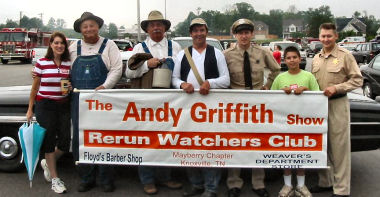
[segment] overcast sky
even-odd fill
[[[25,15],[29,17],[40,17],[39,13],[43,13],[43,21],[45,26],[50,18],[63,18],[66,22],[66,27],[71,27],[76,19],[85,11],[89,11],[104,19],[106,24],[111,22],[116,23],[118,27],[122,25],[128,28],[137,23],[137,0],[110,0],[106,1],[88,0],[65,0],[61,1],[53,0],[2,0],[1,4],[0,23],[5,23],[7,19],[10,19],[18,21],[20,16],[20,11]],[[171,21],[174,26],[185,19],[190,11],[196,13],[196,9],[200,7],[201,11],[208,10],[215,10],[224,11],[236,2],[246,2],[251,4],[257,12],[268,14],[270,9],[278,9],[287,10],[290,5],[295,5],[298,10],[306,10],[309,8],[317,8],[324,4],[330,6],[333,16],[342,16],[351,17],[354,11],[367,11],[368,15],[373,15],[380,20],[380,11],[379,0],[268,0],[248,0],[244,1],[238,0],[166,0],[166,16]],[[141,20],[146,19],[149,12],[155,9],[160,11],[165,15],[165,0],[140,0]]]

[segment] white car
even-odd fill
[[[281,51],[281,56],[282,54],[281,61],[281,70],[286,70],[288,69],[284,61],[283,53],[286,48],[290,46],[292,46],[296,47],[300,51],[301,59],[300,68],[304,70],[306,66],[306,52],[302,49],[301,49],[300,45],[294,42],[290,41],[276,41],[274,42],[270,42],[269,47],[272,51],[274,51],[274,47],[278,45],[279,46],[282,48]]]
[[[193,44],[192,39],[191,37],[176,37],[172,39],[172,40],[178,43],[181,47],[183,49],[192,45]],[[222,51],[224,50],[219,40],[212,38],[206,38],[206,43]]]

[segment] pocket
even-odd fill
[[[328,73],[330,79],[333,79],[333,83],[336,84],[343,83],[346,77],[343,70],[343,66],[341,65],[334,65],[332,66],[328,66],[326,69]]]

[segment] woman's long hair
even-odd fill
[[[62,40],[65,46],[64,52],[61,56],[61,61],[70,61],[70,55],[69,53],[67,40],[64,34],[60,32],[54,32],[51,36],[49,42],[49,44],[47,52],[45,56],[45,58],[53,60],[54,59],[54,55],[53,51],[51,47],[51,45],[56,37],[60,37]]]

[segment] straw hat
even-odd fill
[[[84,12],[79,19],[77,19],[74,23],[74,30],[79,33],[81,33],[80,28],[81,23],[87,20],[92,20],[96,21],[99,26],[99,30],[101,28],[104,22],[103,19],[97,16],[96,16],[90,12]]]
[[[158,10],[154,10],[149,13],[148,18],[147,20],[142,21],[140,25],[142,29],[146,32],[147,32],[147,27],[149,23],[149,22],[154,21],[162,21],[165,26],[165,31],[168,31],[171,25],[171,22],[168,20],[164,19],[164,18],[161,12],[157,11]]]

